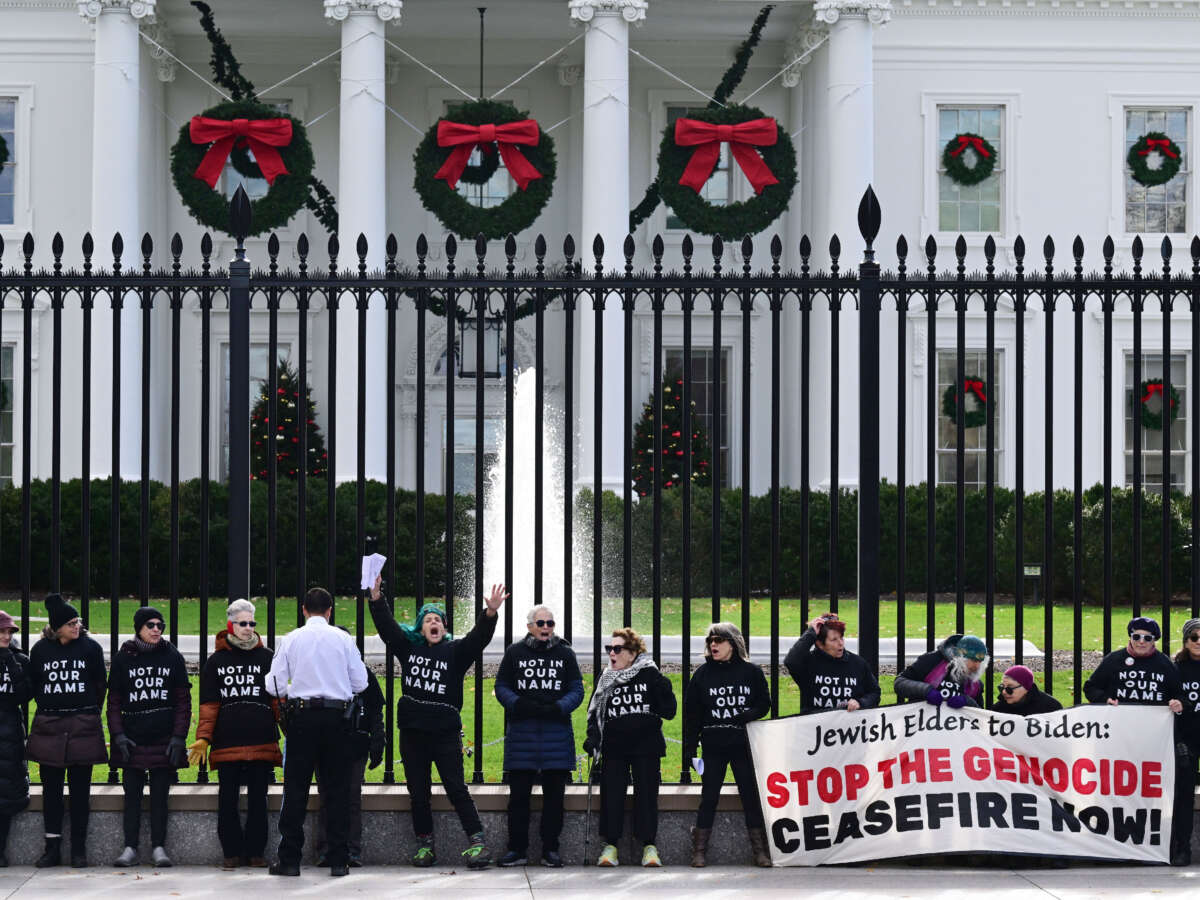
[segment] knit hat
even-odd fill
[[[426,642],[422,631],[422,627],[425,616],[429,613],[434,613],[440,617],[444,627],[447,620],[445,608],[440,604],[432,602],[426,602],[418,611],[414,625],[400,624],[399,627],[411,643],[418,646]],[[453,640],[453,635],[447,629],[442,640]]]
[[[1186,642],[1189,634],[1194,631],[1200,630],[1200,618],[1193,618],[1184,623],[1182,630],[1182,640]]]
[[[971,660],[982,662],[988,657],[988,651],[984,642],[978,637],[972,635],[968,635],[963,637],[957,642],[955,650],[956,654]]]
[[[80,616],[78,610],[64,600],[60,594],[53,593],[47,595],[44,601],[49,617],[49,625],[51,630],[56,631],[67,623]]]
[[[157,609],[147,606],[139,608],[135,613],[133,621],[135,634],[150,620],[155,619],[165,621],[164,616]]]
[[[1027,667],[1023,665],[1012,665],[1004,673],[1004,677],[1010,678],[1018,683],[1026,690],[1032,690],[1034,686],[1034,676],[1032,671]]]
[[[1151,633],[1155,640],[1161,639],[1161,629],[1157,622],[1153,619],[1146,617],[1137,617],[1131,620],[1127,628],[1127,634],[1132,635],[1135,630],[1142,630]]]
[[[12,616],[3,610],[0,610],[0,632],[7,630],[19,632],[21,630],[14,620]]]

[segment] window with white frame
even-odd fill
[[[456,494],[475,494],[476,440],[476,419],[472,411],[469,415],[456,415],[454,422],[454,453],[453,462],[454,490]],[[485,477],[490,468],[497,462],[499,437],[503,432],[503,419],[485,417],[482,464]],[[443,444],[443,485],[445,473],[445,443]],[[443,419],[443,438],[445,442],[445,419]]]
[[[965,185],[957,183],[946,174],[942,161],[943,147],[958,134],[967,133],[980,135],[999,151],[1003,146],[1005,110],[1003,105],[954,105],[938,105],[937,167],[938,171],[938,231],[955,233],[976,232],[1000,232],[1004,221],[1003,204],[1006,160],[1004,152],[999,152],[995,167],[990,175],[977,184]],[[963,151],[963,163],[972,168],[979,157],[972,146]]]
[[[228,429],[228,416],[230,404],[230,355],[228,343],[222,343],[220,348],[222,380],[221,385],[220,475],[222,482],[228,478],[230,447]],[[251,412],[269,379],[269,343],[251,343],[249,363],[249,407]],[[279,347],[281,361],[288,358],[288,348]]]
[[[722,143],[717,164],[709,178],[701,188],[700,195],[712,206],[727,206],[731,201],[730,164],[729,143]],[[706,107],[699,107],[679,105],[668,105],[667,110],[667,125],[673,129],[677,120],[705,111]],[[666,219],[666,228],[670,230],[686,230],[687,226],[672,212],[668,211]]]
[[[1133,355],[1128,353],[1125,359],[1125,429],[1124,448],[1126,485],[1133,485],[1134,412],[1142,415],[1141,435],[1143,484],[1147,490],[1161,492],[1163,481],[1162,453],[1165,438],[1170,442],[1170,486],[1173,491],[1185,491],[1188,460],[1187,436],[1188,432],[1187,372],[1186,355],[1172,353],[1170,369],[1171,392],[1177,415],[1167,428],[1150,427],[1157,421],[1166,422],[1164,395],[1162,385],[1163,366],[1162,355],[1143,354],[1141,384],[1134,386]]]
[[[0,489],[13,486],[14,426],[14,402],[15,398],[14,367],[15,348],[13,344],[0,345]]]
[[[17,167],[23,162],[17,158],[16,129],[17,97],[0,96],[0,136],[7,146],[8,158],[0,172],[0,225],[10,225],[15,223],[16,189]]]
[[[251,200],[257,200],[265,197],[271,187],[264,178],[244,176],[233,167],[232,154],[227,158],[222,175],[222,182],[226,198],[231,200],[239,185],[243,187]],[[291,109],[291,100],[281,100],[273,102],[265,102],[267,106],[273,109],[282,116],[287,116]],[[246,156],[253,162],[257,162],[252,151],[246,148]]]
[[[713,364],[714,357],[712,349],[694,349],[691,354],[690,392],[698,417],[705,430],[709,445],[720,464],[721,487],[731,486],[730,445],[729,351],[723,348],[720,355],[720,371],[719,376]],[[665,352],[665,373],[668,378],[683,379],[683,348],[667,348]],[[715,427],[713,414],[719,389],[721,412],[719,427]]]
[[[1124,170],[1125,216],[1125,230],[1130,233],[1183,233],[1187,231],[1187,188],[1190,172],[1189,137],[1190,129],[1190,109],[1175,107],[1125,107],[1124,151],[1119,162]],[[1147,132],[1163,132],[1178,146],[1181,152],[1181,170],[1169,181],[1162,185],[1146,186],[1135,181],[1126,161],[1130,149]],[[1162,159],[1160,152],[1156,150],[1147,155],[1146,163],[1152,170],[1161,165]]]
[[[497,159],[498,167],[488,181],[482,184],[469,184],[461,180],[457,183],[456,191],[477,207],[490,208],[498,206],[510,197],[515,189],[515,184],[502,159]],[[478,146],[473,149],[467,165],[480,165],[484,154],[498,154],[498,148],[494,144],[482,149]],[[445,113],[451,114],[464,104],[447,100],[445,104]],[[511,101],[499,101],[511,105]]]
[[[973,420],[975,412],[986,414],[986,405],[992,406],[993,444],[995,452],[995,481],[999,484],[1003,470],[1003,398],[1002,384],[1003,350],[996,349],[994,368],[997,384],[987,383],[987,355],[985,350],[966,350],[964,360],[964,399],[965,414]],[[958,440],[956,419],[946,414],[947,396],[952,391],[956,396],[957,349],[944,349],[937,352],[937,479],[939,484],[955,484],[957,477],[957,454]],[[967,489],[985,489],[987,475],[986,462],[987,430],[984,425],[964,428],[964,482]],[[950,403],[958,403],[956,397]]]

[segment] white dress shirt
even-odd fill
[[[367,687],[367,671],[353,638],[347,633],[331,625],[321,615],[311,615],[303,626],[292,631],[278,643],[265,687],[269,693],[279,698],[308,699],[320,697],[325,699],[347,701]]]

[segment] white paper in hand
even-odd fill
[[[378,553],[374,553],[362,558],[362,573],[361,588],[368,590],[373,587],[376,579],[380,574],[386,562],[386,557]]]
[[[698,775],[703,776],[704,772],[704,762],[702,758],[692,758],[692,766]]]

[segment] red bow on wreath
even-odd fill
[[[1146,156],[1156,150],[1173,159],[1177,159],[1179,155],[1170,149],[1171,139],[1162,139],[1146,138],[1146,147],[1138,152],[1140,156]]]
[[[492,124],[474,125],[443,120],[438,122],[437,146],[455,148],[435,174],[434,178],[445,180],[450,188],[455,188],[467,165],[470,155],[476,146],[485,147],[495,143],[505,166],[521,190],[525,190],[529,182],[542,176],[521,152],[517,145],[537,146],[541,137],[536,120],[528,119],[498,125]]]
[[[1149,383],[1145,386],[1146,392],[1142,398],[1140,403],[1144,404],[1154,396],[1157,395],[1162,398],[1164,391],[1164,385],[1160,382]],[[1173,409],[1175,405],[1174,396],[1169,403]]]
[[[215,189],[218,178],[236,142],[246,140],[265,179],[271,185],[280,174],[289,174],[277,149],[291,143],[293,135],[292,121],[287,118],[252,120],[244,119],[224,120],[195,116],[190,120],[189,135],[194,144],[212,144],[193,175]]]
[[[976,136],[964,135],[957,135],[958,146],[949,153],[953,157],[957,157],[970,146],[979,154],[983,157],[988,158],[992,155],[985,148],[984,143],[982,138]]]
[[[677,145],[696,147],[678,183],[699,192],[712,173],[719,158],[721,143],[729,143],[734,158],[758,195],[768,186],[779,182],[754,147],[774,145],[777,141],[777,125],[774,119],[765,117],[733,125],[725,124],[720,125],[687,118],[679,118],[675,124],[675,141]]]
[[[965,379],[964,382],[964,393],[967,392],[973,393],[982,404],[986,404],[987,400],[984,391],[984,382],[980,380]]]

